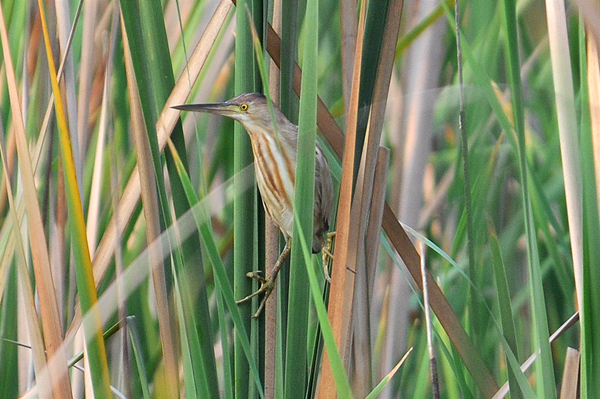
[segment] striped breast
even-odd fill
[[[295,181],[295,165],[283,147],[284,143],[278,143],[273,136],[261,132],[250,135],[255,162],[255,170],[257,185],[261,194],[264,206],[270,216],[286,236],[291,237],[293,226],[293,204]]]

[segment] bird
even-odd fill
[[[258,295],[264,294],[258,309],[253,317],[258,318],[274,288],[277,275],[291,251],[294,214],[293,208],[295,187],[298,133],[298,126],[289,121],[276,106],[272,105],[274,121],[265,94],[253,92],[241,94],[224,102],[219,103],[185,104],[171,107],[180,110],[216,114],[236,120],[243,125],[249,136],[253,152],[256,181],[265,210],[284,235],[285,245],[276,262],[264,279],[259,272],[249,272],[246,276],[260,281],[260,288],[255,292],[236,302],[241,304]],[[321,145],[316,141],[315,150],[315,183],[312,252],[317,253],[323,251],[323,260],[330,256],[331,236],[327,234],[330,228],[333,206],[333,186],[329,164]],[[324,261],[327,281],[331,281]]]

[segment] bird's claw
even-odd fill
[[[333,260],[333,255],[331,251],[333,244],[333,238],[336,233],[335,231],[327,234],[327,238],[326,243],[323,239],[322,245],[323,243],[322,250],[322,261],[325,277],[328,283],[331,283],[331,279],[328,266],[329,264],[329,260]]]
[[[324,273],[326,278],[327,282],[331,284],[331,279],[329,271],[329,259],[333,260],[333,256],[329,250],[325,247],[323,247],[322,250],[322,261]]]
[[[264,307],[267,300],[275,287],[274,280],[270,278],[264,279],[260,274],[260,272],[249,272],[245,275],[249,278],[256,279],[261,284],[259,289],[255,292],[236,302],[237,305],[244,303],[261,294],[264,294],[257,311],[253,316],[253,318],[258,318]]]
[[[253,279],[255,279],[261,283],[262,284],[266,283],[266,279],[261,276],[262,271],[251,271],[253,272],[248,272],[246,273],[246,277]]]

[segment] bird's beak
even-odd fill
[[[209,113],[226,116],[229,117],[233,117],[239,113],[239,106],[236,104],[225,102],[221,103],[216,103],[194,104],[187,104],[174,106],[170,107],[172,108],[184,111],[200,112]]]

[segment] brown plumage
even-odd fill
[[[254,317],[258,317],[273,288],[278,273],[283,263],[290,253],[293,227],[293,209],[297,152],[298,127],[287,119],[276,106],[272,106],[277,128],[275,132],[266,98],[262,93],[244,93],[223,103],[197,104],[182,105],[173,107],[182,110],[219,114],[239,121],[245,128],[249,135],[253,149],[256,180],[266,210],[285,237],[286,245],[274,266],[265,279],[254,273],[248,273],[248,276],[259,280],[261,284],[260,290],[237,302],[242,303],[263,292],[264,296]],[[315,149],[315,188],[312,253],[319,253],[325,244],[327,231],[329,230],[333,205],[333,188],[329,166],[323,151],[317,142]]]

